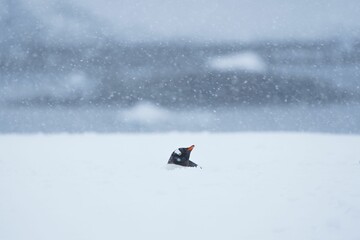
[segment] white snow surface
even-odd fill
[[[0,240],[16,240],[143,239],[287,239],[327,239],[360,239],[360,136],[293,133],[174,133],[155,134],[117,134],[101,135],[95,134],[73,135],[68,134],[52,135],[0,135]],[[174,149],[191,145],[196,144],[190,158],[204,169],[188,168],[167,169],[166,162]]]
[[[265,71],[266,69],[266,64],[262,58],[257,54],[253,52],[244,52],[215,57],[209,60],[209,64],[211,68],[221,71],[234,71],[238,70],[257,73],[256,72],[260,73]]]

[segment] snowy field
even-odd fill
[[[0,135],[0,240],[50,240],[172,239],[285,239],[327,239],[360,239],[360,135],[303,134],[299,133],[164,133],[153,134],[15,135]],[[189,168],[169,170],[165,167],[171,152],[178,147],[186,147],[192,144],[196,145],[190,159],[202,166],[202,170]]]

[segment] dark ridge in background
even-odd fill
[[[0,4],[0,112],[0,133],[47,132],[180,131],[313,131],[347,133],[360,133],[359,105],[360,87],[360,20],[357,13],[360,8],[359,2],[351,0],[345,4],[341,1],[274,1],[270,4],[261,1],[209,0],[166,3],[158,0],[110,1],[105,4],[101,0],[85,1],[2,0]],[[241,68],[220,69],[213,66],[213,60],[249,55],[257,59],[264,67],[259,69]]]

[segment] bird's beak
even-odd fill
[[[189,151],[192,151],[195,146],[196,145],[192,145],[186,149]]]

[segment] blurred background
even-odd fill
[[[0,0],[0,133],[109,132],[197,131],[300,131],[346,133],[360,133],[360,2],[356,0],[272,0],[175,0],[171,1],[159,0],[78,0]]]

